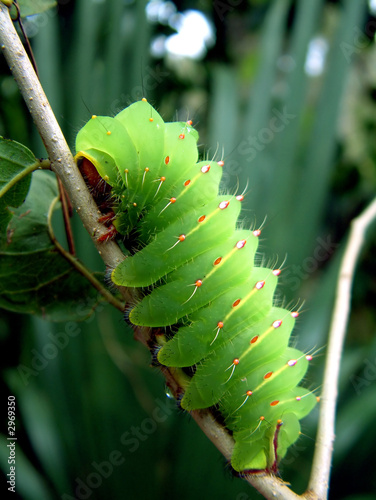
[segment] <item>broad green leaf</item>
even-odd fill
[[[22,175],[33,169],[33,166],[37,167],[40,164],[31,151],[21,144],[15,141],[5,139],[0,136],[0,232],[4,231],[12,216],[12,214],[8,207],[19,207],[24,200],[29,190],[31,178],[31,173],[22,178]],[[15,181],[17,177],[21,177],[19,181],[9,189],[9,186]]]
[[[29,193],[24,204],[14,210],[14,215],[9,224],[6,231],[0,233],[0,307],[16,312],[34,314],[42,314],[44,318],[56,321],[71,319],[84,319],[90,315],[100,300],[98,293],[81,274],[76,271],[66,259],[56,250],[49,237],[47,225],[47,218],[51,203],[57,195],[56,179],[48,173],[43,171],[34,173]]]
[[[56,6],[58,3],[54,0],[18,0],[19,5],[22,18],[33,15],[40,14],[51,8]]]

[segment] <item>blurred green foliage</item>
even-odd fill
[[[287,255],[278,299],[294,305],[305,302],[296,331],[298,344],[302,349],[319,348],[306,383],[320,391],[325,348],[339,260],[350,222],[374,195],[376,183],[374,132],[376,127],[375,19],[366,1],[282,0],[277,1],[213,0],[174,2],[179,12],[198,8],[211,20],[216,31],[216,42],[203,59],[152,58],[149,48],[154,37],[174,33],[167,24],[147,21],[144,1],[59,0],[56,7],[24,22],[30,37],[43,86],[69,143],[73,146],[75,133],[92,114],[112,114],[145,95],[167,120],[190,117],[200,133],[203,156],[225,158],[224,188],[247,192],[243,218],[244,227],[259,227],[267,215],[263,228],[260,259],[281,264]],[[51,324],[42,319],[1,312],[0,323],[2,393],[17,396],[17,494],[12,497],[28,500],[74,499],[209,498],[244,500],[260,497],[247,484],[225,472],[224,460],[188,416],[180,413],[166,395],[162,375],[149,367],[149,352],[132,340],[132,333],[117,312],[102,304],[89,319],[85,315],[90,305],[83,296],[76,309],[86,320]],[[376,345],[375,338],[375,231],[369,233],[355,279],[350,324],[341,374],[337,432],[330,499],[376,499],[375,458]],[[0,134],[25,144],[41,158],[46,155],[3,58],[0,62]],[[282,477],[300,494],[306,487],[313,450],[317,416],[317,410],[303,422],[304,435],[281,466]],[[76,217],[73,221],[79,257],[92,269],[102,271],[104,266]],[[9,471],[2,427],[0,463],[4,475]],[[306,61],[314,62],[324,54],[323,69],[311,74]],[[63,230],[56,228],[56,233],[64,242]]]

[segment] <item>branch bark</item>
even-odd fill
[[[338,382],[341,357],[350,310],[351,298],[351,289],[357,261],[364,242],[367,229],[376,218],[376,198],[359,216],[352,221],[350,233],[341,264],[336,293],[336,297],[329,335],[329,342],[325,367],[323,389],[321,399],[321,405],[315,452],[309,485],[309,489],[317,499],[323,500],[327,498],[335,432],[335,418],[338,389]]]

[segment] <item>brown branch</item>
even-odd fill
[[[337,286],[335,305],[330,329],[322,395],[320,399],[321,403],[319,423],[316,442],[316,447],[309,486],[309,490],[320,500],[325,500],[327,497],[334,440],[335,436],[335,417],[338,388],[338,381],[341,357],[350,310],[351,296],[351,291],[356,265],[365,237],[366,232],[371,223],[376,219],[376,198],[359,216],[352,221],[350,233],[341,264]]]
[[[70,221],[71,213],[71,206],[69,198],[68,198],[64,187],[60,178],[58,176],[58,184],[61,204],[64,224],[67,241],[70,254],[74,256],[76,252],[75,249],[74,239],[71,225]]]

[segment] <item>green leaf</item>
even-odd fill
[[[55,178],[47,172],[40,171],[34,173],[29,193],[24,204],[14,210],[14,215],[9,224],[6,231],[0,233],[0,307],[16,312],[34,314],[41,314],[45,318],[55,321],[61,321],[69,319],[80,320],[84,319],[91,315],[101,298],[98,293],[81,274],[74,269],[55,248],[49,237],[47,219],[51,204],[57,195],[57,187]]]
[[[30,172],[38,167],[39,163],[31,151],[21,144],[15,141],[5,139],[0,136],[0,231],[3,232],[12,217],[12,214],[8,207],[17,207],[21,205],[27,194],[30,186],[31,176]]]
[[[51,8],[56,6],[58,3],[54,0],[17,0],[20,8],[21,17],[23,18],[31,15],[40,14]]]

